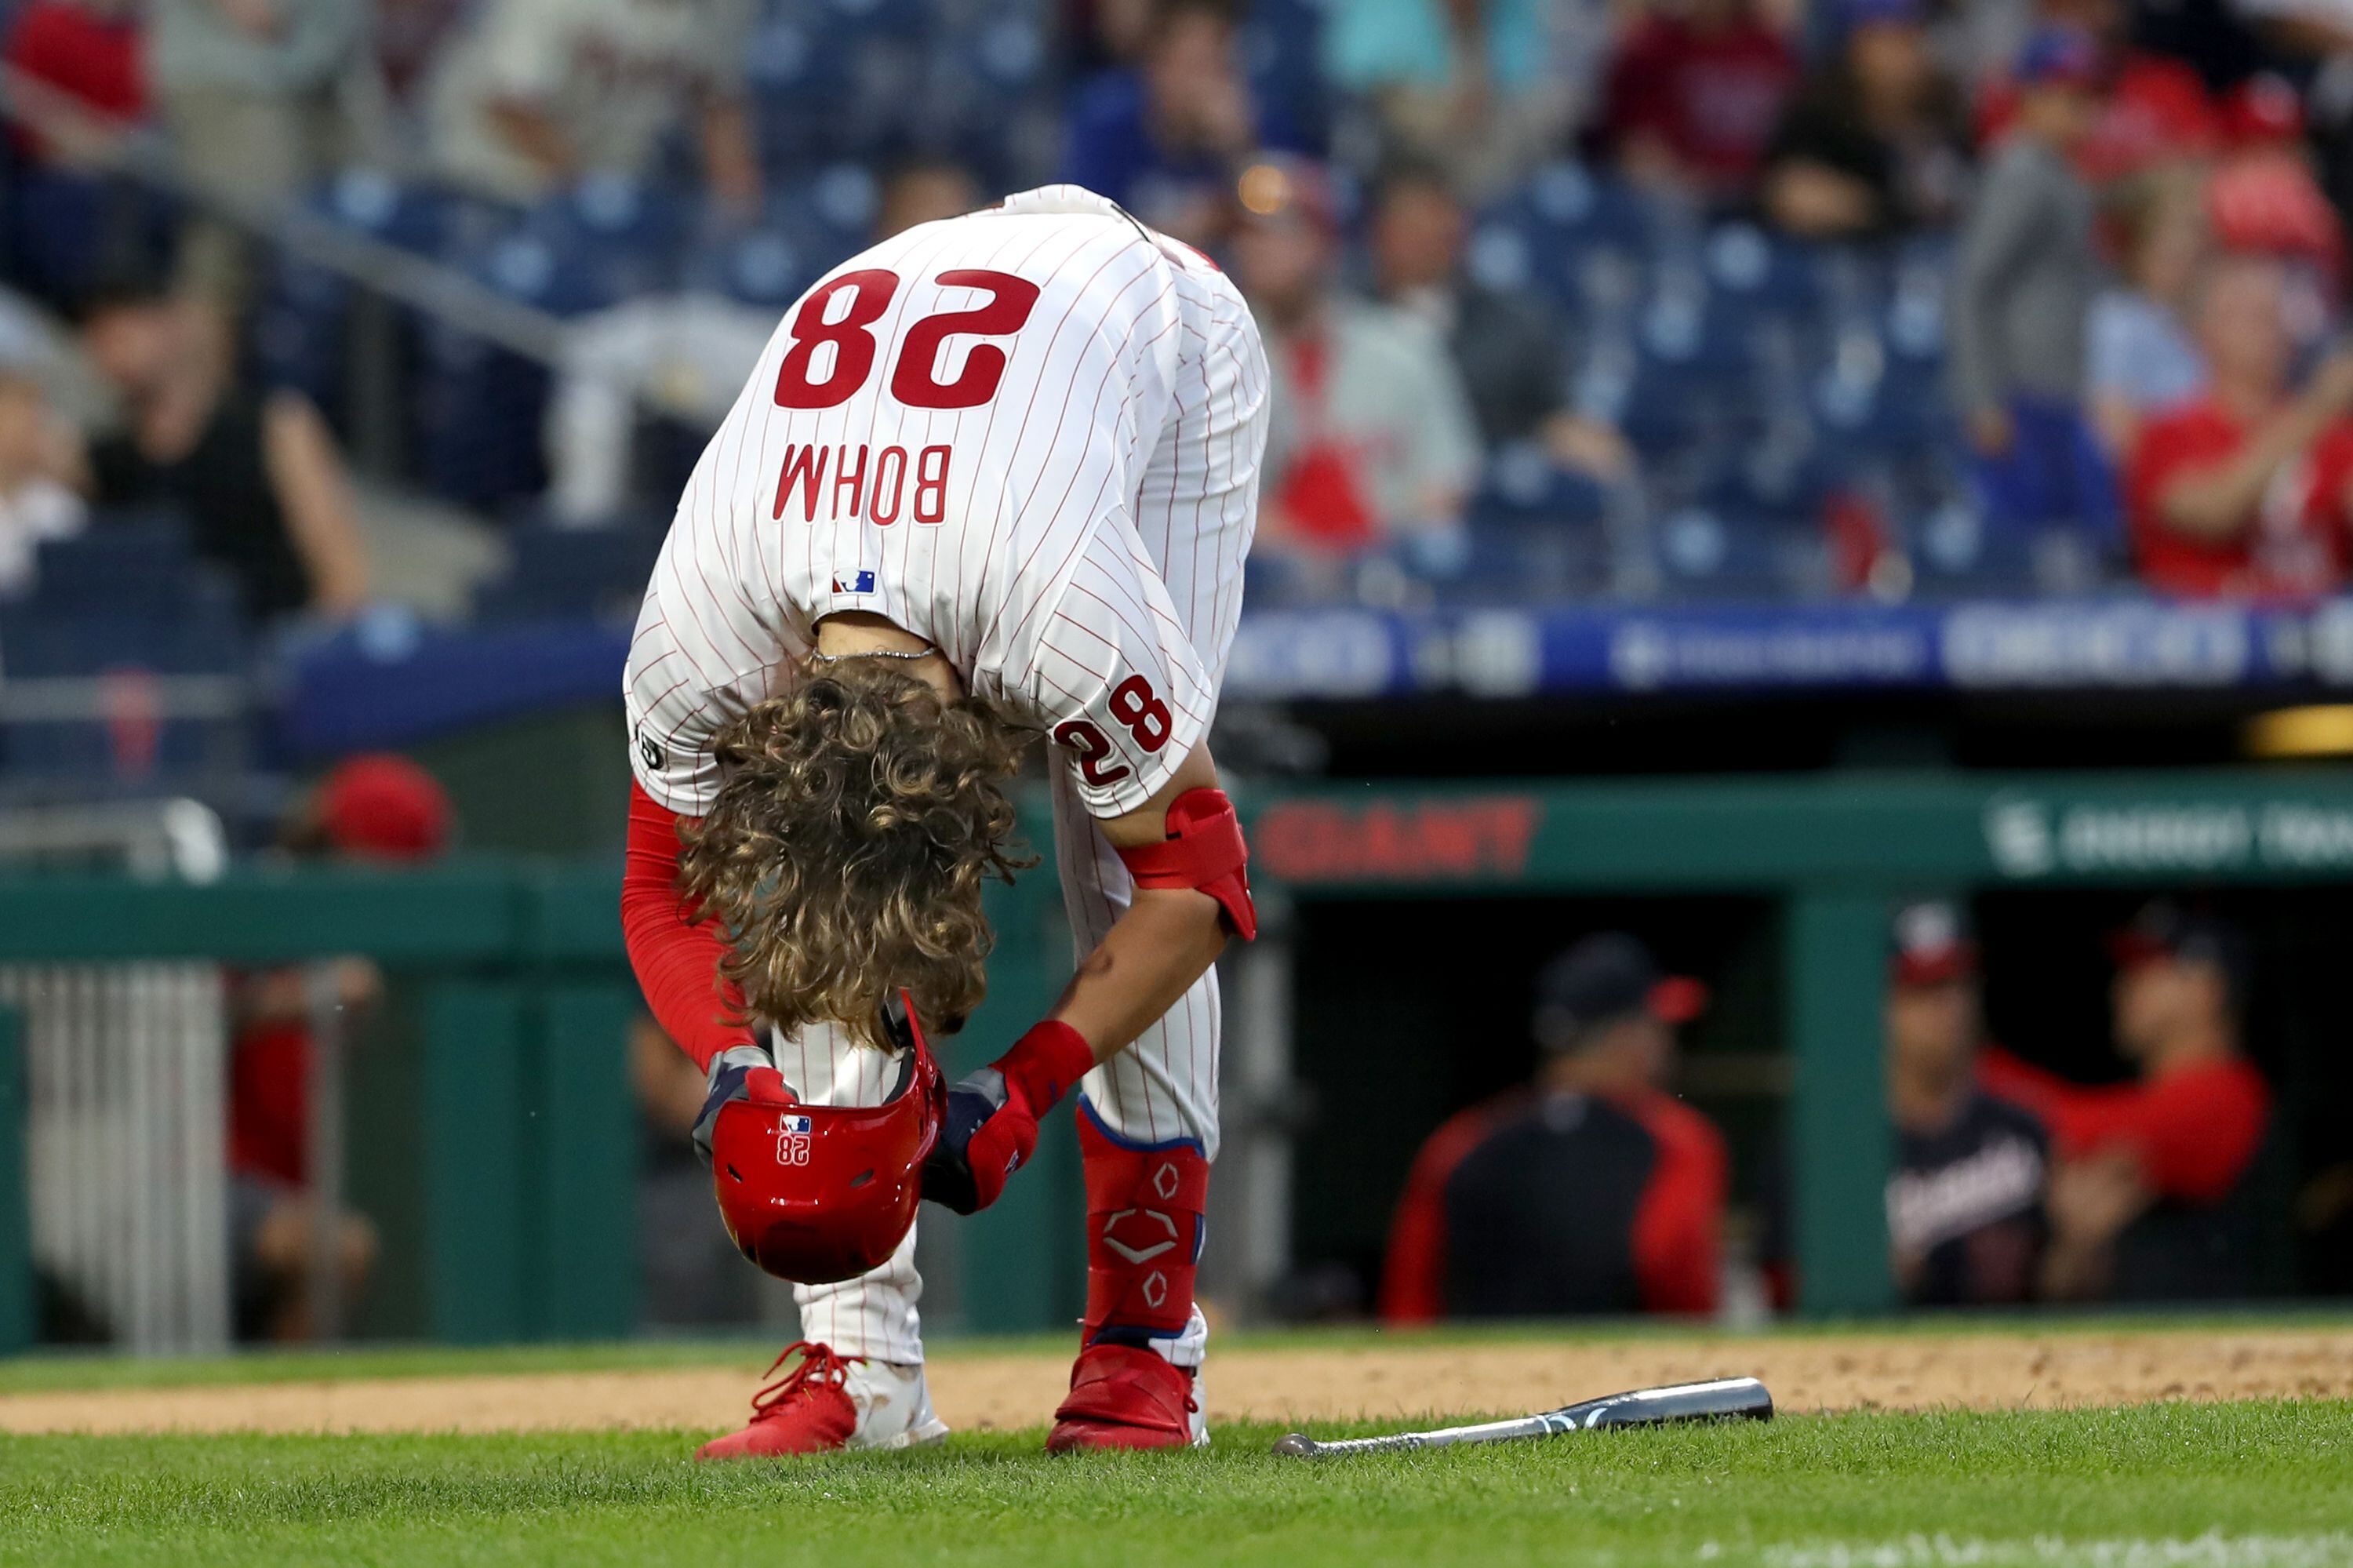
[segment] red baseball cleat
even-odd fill
[[[1117,1344],[1096,1344],[1082,1351],[1074,1366],[1070,1394],[1058,1410],[1046,1446],[1050,1453],[1111,1448],[1149,1448],[1208,1445],[1208,1435],[1201,1413],[1199,1372],[1179,1369],[1152,1351]]]
[[[754,1393],[753,1419],[744,1429],[705,1445],[695,1456],[701,1461],[821,1453],[849,1448],[899,1448],[942,1441],[948,1428],[932,1412],[921,1366],[903,1368],[859,1357],[840,1357],[825,1345],[803,1341],[786,1348],[768,1371],[773,1373],[797,1351],[801,1359],[791,1371]]]

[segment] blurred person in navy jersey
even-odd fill
[[[1668,187],[1712,204],[1749,196],[1776,128],[1799,79],[1799,63],[1787,40],[1759,13],[1753,0],[1687,0],[1647,10],[1634,21],[1610,66],[1601,130],[1621,172],[1641,184]]]
[[[1884,1190],[1892,1271],[1903,1301],[1915,1307],[2019,1304],[2038,1298],[2051,1239],[2044,1204],[2051,1168],[2049,1136],[2034,1115],[1978,1083],[1978,1060],[1987,1047],[1978,950],[1961,911],[1948,903],[1926,902],[1901,908],[1893,923],[1883,1043],[1889,1114],[1896,1134],[1895,1162]],[[1777,1305],[1787,1307],[1798,1295],[1787,1150],[1777,1150],[1767,1161],[1763,1259]]]
[[[1351,558],[1393,545],[1439,556],[1461,543],[1464,512],[1482,459],[1472,406],[1440,334],[1416,314],[1349,296],[1335,282],[1340,235],[1329,185],[1320,169],[1301,160],[1274,160],[1245,170],[1240,187],[1243,218],[1233,245],[1236,277],[1262,327],[1276,383],[1254,559],[1285,556],[1313,574],[1325,574]]]
[[[2047,1282],[2055,1297],[2150,1301],[2232,1298],[2254,1290],[2268,1261],[2259,1254],[2266,1228],[2259,1171],[2273,1117],[2271,1089],[2242,1052],[2241,1021],[2247,958],[2242,938],[2228,925],[2169,901],[2157,901],[2111,938],[2115,1044],[2139,1081],[2108,1087],[2077,1085],[1996,1049],[1985,1053],[1979,1074],[1986,1086],[2028,1107],[2048,1127],[2060,1159],[2048,1202],[2057,1252]]]
[[[2016,120],[1989,164],[1968,212],[1953,281],[1950,360],[1954,400],[1976,453],[1976,493],[1991,525],[2014,535],[2064,525],[2100,538],[2112,537],[2116,507],[2110,469],[2084,410],[2085,330],[2105,275],[2094,232],[2094,196],[2072,163],[2073,150],[2094,124],[2104,63],[2092,38],[2072,29],[2046,27],[2032,35],[2015,71],[2021,95]]]
[[[1605,479],[1621,477],[1631,466],[1631,451],[1615,429],[1572,413],[1567,404],[1567,347],[1566,326],[1554,304],[1534,291],[1489,287],[1468,275],[1463,264],[1470,219],[1450,183],[1436,165],[1400,163],[1382,174],[1372,198],[1369,249],[1378,298],[1424,319],[1443,336],[1470,399],[1482,439],[1490,448],[1514,441],[1540,442],[1557,461]]]
[[[1783,116],[1767,154],[1762,196],[1765,212],[1779,228],[1799,238],[1824,239],[1885,238],[1947,226],[1957,215],[1966,194],[1969,153],[1962,101],[1956,86],[1939,71],[1927,48],[1923,0],[1842,0],[1843,37],[1837,57],[1808,79]]]
[[[1255,100],[1239,59],[1235,7],[1226,0],[1157,0],[1138,65],[1104,73],[1081,88],[1073,102],[1061,178],[1119,202],[1144,222],[1197,246],[1216,247],[1229,218],[1234,179],[1247,155],[1259,149],[1299,151],[1303,143],[1281,106]]]
[[[470,191],[518,204],[533,203],[592,175],[648,179],[666,139],[683,125],[695,131],[707,186],[724,206],[748,216],[762,201],[762,175],[753,140],[744,73],[752,15],[748,0],[482,0],[470,25],[448,37],[427,91],[427,116],[435,158],[445,176]]]
[[[1382,1315],[1393,1322],[1643,1312],[1708,1313],[1717,1306],[1727,1159],[1721,1133],[1704,1117],[1665,1092],[1676,1054],[1675,1031],[1704,1007],[1705,991],[1695,981],[1664,973],[1643,943],[1620,932],[1580,940],[1538,973],[1532,1028],[1543,1057],[1532,1084],[1451,1118],[1421,1147],[1392,1224],[1382,1294]]]
[[[2144,421],[2126,474],[2126,512],[2139,577],[2151,588],[2176,596],[2302,599],[2328,593],[2345,579],[2349,503],[2353,503],[2353,349],[2338,347],[2324,355],[2301,388],[2292,379],[2295,348],[2288,327],[2285,270],[2270,259],[2239,256],[2216,259],[2203,270],[2192,294],[2193,330],[2209,375],[2204,394]]]
[[[120,426],[91,441],[81,478],[97,505],[118,508],[165,507],[187,516],[196,553],[234,574],[248,615],[264,620],[303,610],[324,619],[343,619],[364,607],[370,588],[367,555],[336,440],[318,409],[297,392],[260,389],[237,376],[226,323],[209,305],[169,293],[149,280],[102,285],[81,304],[81,344],[99,376],[119,401]]]
[[[229,1222],[237,1326],[239,1338],[289,1340],[308,1338],[315,1331],[309,1273],[319,1226],[331,1223],[344,1301],[355,1298],[372,1268],[376,1248],[375,1230],[364,1215],[346,1210],[323,1222],[310,1196],[311,1082],[316,1056],[310,969],[295,968],[245,975],[237,986],[229,1086]],[[420,864],[443,852],[451,832],[451,805],[438,783],[415,764],[394,755],[364,755],[342,762],[297,805],[281,829],[280,849],[296,860],[387,865]],[[380,969],[364,958],[328,960],[345,1034],[380,1004],[385,985]]]
[[[1918,1307],[2017,1303],[2035,1296],[2048,1228],[2042,1203],[2050,1167],[2047,1133],[2029,1112],[1980,1088],[1975,1075],[1984,1037],[1977,950],[1955,907],[1925,903],[1899,913],[1886,1012],[1886,1050],[1890,1112],[1897,1131],[1897,1168],[1889,1181],[1887,1206],[1893,1267],[1905,1300]]]

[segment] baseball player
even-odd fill
[[[1219,1000],[1212,964],[1229,937],[1253,934],[1241,834],[1205,744],[1239,611],[1265,434],[1266,361],[1247,306],[1215,265],[1086,190],[1064,185],[906,231],[841,264],[795,304],[693,473],[649,585],[625,677],[635,777],[623,917],[633,964],[658,1019],[711,1077],[698,1143],[716,1155],[722,1210],[741,1247],[796,1286],[805,1337],[797,1366],[757,1395],[749,1426],[702,1449],[704,1458],[926,1444],[945,1436],[924,1390],[912,1218],[915,1191],[964,1213],[990,1203],[1034,1147],[1039,1119],[1077,1086],[1089,1224],[1089,1290],[1082,1348],[1050,1449],[1204,1443],[1200,1377],[1207,1331],[1192,1294],[1217,1119]],[[1081,962],[1059,1004],[991,1067],[943,1087],[920,1036],[957,1028],[984,994],[981,886],[1019,865],[1006,783],[1038,738],[1050,743],[1057,857]]]

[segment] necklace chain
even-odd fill
[[[908,662],[918,661],[934,656],[938,652],[935,648],[917,651],[874,650],[839,653],[828,653],[812,650],[807,656],[814,661],[829,663],[862,659],[873,659]]]

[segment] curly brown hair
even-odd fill
[[[845,661],[751,708],[717,737],[723,782],[711,812],[682,833],[681,891],[727,930],[732,947],[722,971],[742,988],[746,1012],[789,1033],[818,1021],[836,1022],[884,1049],[880,1020],[886,999],[905,988],[928,1029],[955,1031],[983,999],[993,933],[982,912],[983,885],[1036,863],[1013,846],[1017,813],[1005,789],[1032,736],[977,700],[945,701],[917,677],[878,663]]]

